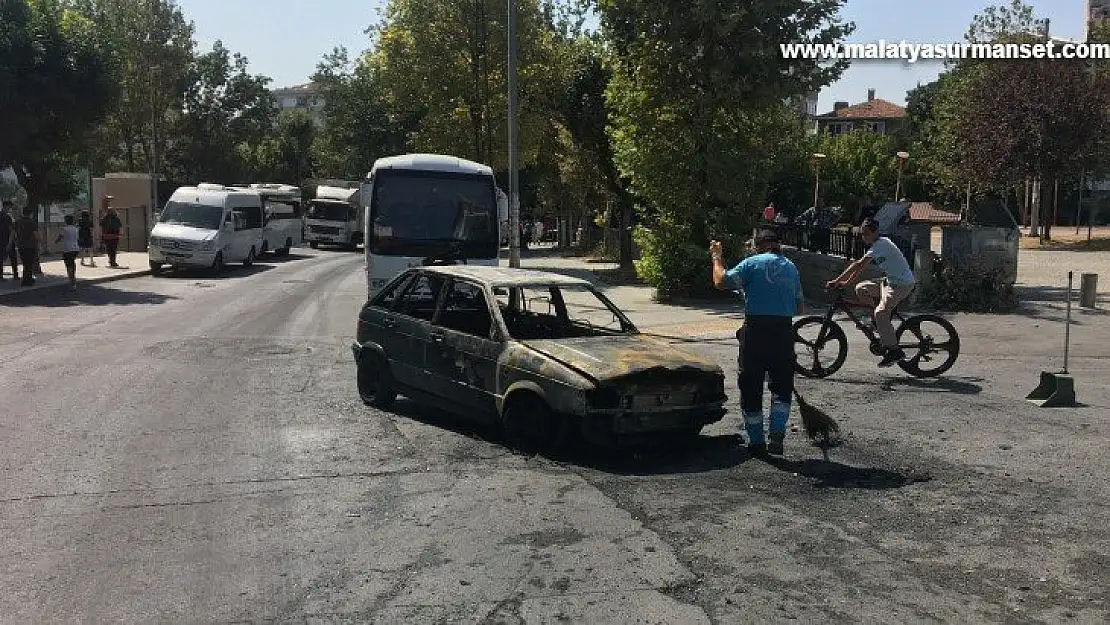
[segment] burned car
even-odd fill
[[[388,409],[398,394],[467,417],[500,426],[508,442],[527,451],[544,451],[558,444],[575,431],[594,444],[613,445],[661,435],[695,436],[706,425],[720,420],[725,413],[724,371],[712,362],[642,335],[628,318],[588,281],[548,272],[485,266],[449,265],[410,268],[397,276],[366,303],[359,315],[356,340],[352,345],[360,397],[369,405]]]

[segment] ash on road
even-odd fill
[[[648,451],[636,457],[573,454],[555,459],[521,457],[444,414],[401,400],[390,414],[364,407],[355,394],[349,344],[366,286],[359,255],[307,251],[214,279],[201,274],[175,274],[86,287],[80,293],[38,292],[0,302],[0,398],[4,435],[0,441],[1,615],[9,622],[104,621],[147,622],[268,620],[342,622],[584,623],[889,622],[1107,622],[1110,545],[1105,524],[1108,420],[1104,362],[1097,342],[1072,348],[1072,364],[1086,408],[1039,411],[1020,400],[1058,351],[1051,340],[1026,340],[1019,355],[1014,340],[1060,323],[1052,311],[1038,318],[959,318],[966,351],[949,379],[927,383],[875,368],[863,345],[854,344],[846,369],[822,383],[800,381],[807,396],[839,418],[848,438],[827,463],[795,434],[783,460],[751,459],[733,436],[741,427],[734,411],[690,449]],[[695,346],[733,372],[734,351],[724,332]],[[1072,330],[1081,335],[1106,322],[1092,315]]]

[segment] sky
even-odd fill
[[[201,50],[209,49],[218,38],[231,50],[249,58],[251,71],[271,77],[273,89],[307,82],[318,62],[336,46],[345,46],[353,56],[369,47],[365,28],[379,19],[377,12],[386,4],[381,0],[177,0],[185,16],[195,24],[195,37]],[[847,41],[861,43],[877,42],[948,43],[961,42],[973,16],[992,4],[1010,3],[1005,0],[848,0],[841,17],[856,24],[856,29]],[[919,61],[914,65],[892,60],[856,60],[839,80],[820,92],[818,112],[828,112],[836,101],[863,102],[869,88],[875,88],[877,97],[904,105],[906,91],[932,80],[944,69],[940,61]],[[1087,0],[1026,0],[1041,18],[1049,18],[1051,35],[1074,39],[1083,38]]]

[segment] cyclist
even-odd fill
[[[840,288],[853,281],[869,266],[873,264],[884,274],[884,279],[863,281],[856,285],[855,291],[861,302],[874,307],[873,318],[885,353],[878,366],[887,367],[906,358],[904,352],[898,347],[894,329],[891,322],[892,311],[914,290],[916,280],[907,260],[897,246],[887,237],[879,236],[879,222],[873,218],[867,218],[862,223],[860,229],[861,238],[870,246],[864,256],[850,264],[839,276],[825,284],[829,288]]]
[[[743,334],[744,339],[739,357],[739,387],[749,449],[758,455],[766,452],[782,456],[794,382],[794,337],[792,318],[803,311],[803,299],[798,268],[781,253],[779,237],[772,230],[762,230],[754,241],[759,253],[745,259],[730,270],[725,269],[720,241],[710,243],[713,285],[717,288],[742,288],[746,299]],[[764,429],[763,400],[764,381],[768,377],[772,401],[769,416],[769,434],[765,440]]]

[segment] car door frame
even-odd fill
[[[444,286],[448,283],[446,277],[419,269],[412,272],[414,276],[405,287],[401,297],[395,300],[391,316],[386,321],[392,320],[391,344],[382,348],[386,350],[389,359],[389,351],[393,350],[400,354],[408,354],[405,358],[399,357],[390,363],[394,379],[401,385],[427,391],[426,384],[420,383],[427,374],[426,365],[426,353],[431,340],[432,321],[436,316],[441,306],[445,290]],[[432,317],[427,320],[412,316],[402,311],[401,304],[414,290],[422,277],[434,277],[443,281],[439,292],[434,295]]]
[[[441,399],[456,402],[466,409],[464,415],[483,421],[495,420],[497,413],[497,362],[504,348],[506,335],[495,311],[491,292],[487,285],[471,279],[451,276],[443,287],[431,326],[431,331],[425,363],[435,392]],[[442,315],[446,312],[448,294],[460,283],[474,287],[482,296],[490,321],[490,332],[484,337],[441,325]]]

